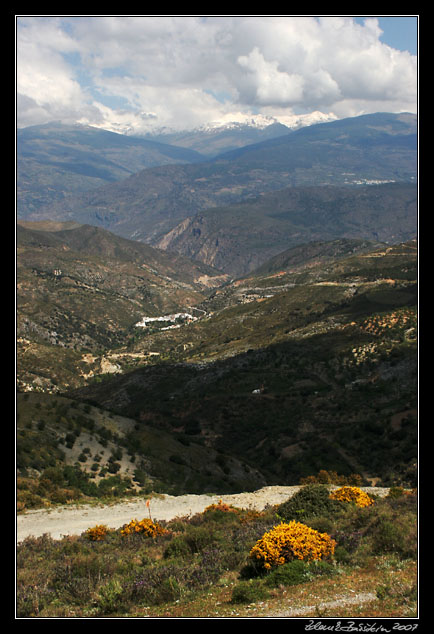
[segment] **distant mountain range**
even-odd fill
[[[23,217],[45,205],[61,200],[67,196],[94,189],[108,183],[115,182],[147,168],[171,164],[197,163],[224,152],[289,133],[293,129],[328,119],[320,113],[292,118],[288,127],[272,117],[254,117],[242,122],[217,122],[188,131],[176,132],[164,129],[142,136],[131,135],[128,131],[110,131],[105,129],[77,124],[71,125],[55,122],[18,129],[17,138],[18,214]]]
[[[74,221],[103,227],[121,236],[155,245],[164,245],[168,233],[172,244],[173,232],[184,221],[210,209],[235,205],[284,188],[331,186],[349,187],[356,198],[361,198],[359,187],[393,183],[415,184],[417,177],[417,121],[415,115],[381,113],[314,125],[300,129],[280,137],[242,148],[208,161],[179,165],[168,165],[146,169],[124,179],[75,196],[68,196],[55,203],[39,207],[37,211],[20,213],[21,219],[40,220]],[[327,237],[375,237],[372,222],[367,232],[363,233],[363,221],[353,216],[354,223],[362,232],[349,231],[348,225],[335,228]],[[415,234],[416,226],[408,233],[408,219],[404,220],[405,232],[400,229],[401,210],[398,217],[389,216],[390,236],[383,235],[382,240],[405,239]],[[414,202],[417,189],[401,188],[406,192],[398,208],[408,205],[409,217],[414,218]],[[286,242],[278,239],[278,248],[283,249],[294,243],[286,225],[282,225],[287,236]],[[374,198],[383,191],[374,187],[369,195]],[[307,227],[308,220],[298,217],[297,224]],[[246,216],[246,223],[253,234],[255,229]],[[307,239],[323,239],[317,234],[311,234]],[[396,203],[397,187],[390,190]],[[327,233],[331,229],[316,217]],[[276,250],[267,253],[266,257],[276,254]],[[272,216],[274,211],[268,208],[267,215]],[[257,259],[252,266],[261,264]]]
[[[45,205],[62,199],[66,196],[93,189],[110,182],[121,180],[143,169],[166,164],[191,163],[203,160],[202,156],[193,150],[161,143],[157,141],[123,135],[87,126],[78,125],[68,125],[54,122],[48,124],[29,127],[17,130],[17,172],[18,216],[23,217]]]
[[[211,158],[167,144],[149,146],[148,141],[91,129],[52,126],[20,132],[18,167],[17,284],[17,374],[20,406],[18,467],[21,474],[46,477],[47,468],[67,463],[103,480],[106,472],[133,476],[136,487],[167,492],[237,491],[267,484],[295,484],[322,469],[361,474],[365,481],[417,486],[417,254],[417,121],[414,115],[382,113],[306,126]],[[122,464],[112,462],[127,448]],[[164,162],[152,167],[141,164],[152,160]],[[97,449],[87,444],[95,434]]]
[[[313,125],[337,119],[334,115],[328,115],[316,111],[309,114],[280,117],[265,116],[261,115],[255,116],[248,116],[236,121],[215,121],[187,131],[178,131],[162,130],[147,134],[145,138],[195,150],[207,157],[214,157],[222,153],[252,144],[278,137],[305,126]]]

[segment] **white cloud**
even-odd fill
[[[377,19],[368,19],[362,26],[349,17],[253,16],[97,16],[93,17],[39,17],[17,18],[17,91],[19,95],[18,124],[23,125],[55,119],[83,120],[96,125],[126,127],[139,131],[155,126],[189,127],[216,119],[228,118],[233,113],[284,111],[288,114],[318,110],[349,116],[363,112],[408,110],[415,111],[417,99],[417,59],[408,53],[393,49],[380,42],[381,32]]]
[[[267,62],[262,54],[256,46],[248,56],[240,56],[237,61],[240,66],[248,71],[245,77],[246,89],[242,90],[241,98],[255,104],[262,105],[278,105],[285,104],[290,105],[302,102],[304,87],[304,78],[298,73],[290,73],[279,71],[277,61]]]

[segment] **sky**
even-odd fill
[[[416,112],[418,100],[418,16],[152,16],[54,16],[16,15],[16,120],[18,128],[54,121],[84,124],[130,134],[140,134],[162,130],[187,130],[212,122],[246,121],[253,116],[274,117],[285,123],[296,117],[318,112],[340,118],[375,112]]]

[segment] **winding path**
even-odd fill
[[[239,508],[261,510],[268,506],[282,503],[299,490],[300,486],[269,486],[253,492],[225,495],[190,494],[179,496],[164,495],[152,497],[148,508],[145,503],[147,498],[135,498],[110,505],[72,505],[28,511],[17,516],[16,529],[16,538],[18,543],[30,536],[37,537],[48,533],[54,540],[69,535],[79,535],[89,528],[99,524],[104,524],[113,529],[119,528],[133,519],[142,519],[150,515],[154,521],[170,520],[176,517],[187,517],[201,512],[209,505],[222,501]],[[386,496],[388,489],[365,487],[364,491]]]

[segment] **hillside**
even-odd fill
[[[18,510],[41,507],[47,502],[61,504],[71,500],[130,496],[161,491],[173,494],[192,492],[233,491],[235,486],[227,479],[225,465],[228,464],[236,476],[237,486],[249,491],[264,484],[264,478],[256,469],[230,456],[226,456],[187,435],[169,433],[145,424],[138,425],[137,420],[50,393],[18,393],[17,457],[18,483]],[[35,487],[33,477],[42,473],[42,485]]]
[[[417,207],[415,117],[379,114],[311,126],[201,163],[152,167],[121,180],[44,207],[17,224],[17,378],[23,427],[19,427],[21,470],[32,501],[40,484],[50,500],[61,488],[74,489],[77,499],[93,491],[97,497],[111,483],[116,495],[133,490],[236,492],[265,485],[292,485],[324,468],[347,477],[356,472],[366,484],[415,486],[417,479],[417,241]],[[100,457],[106,432],[100,431],[114,416],[121,434],[111,438],[110,456],[104,453],[103,478],[91,458]],[[63,450],[76,432],[83,437],[79,455]],[[140,455],[139,475],[124,451]],[[120,451],[126,463],[110,472]],[[55,398],[67,399],[61,415]],[[125,481],[106,480],[120,473]]]
[[[82,376],[93,376],[94,372],[115,372],[120,369],[116,362],[100,365],[94,354],[122,345],[134,337],[134,325],[146,315],[150,316],[194,312],[194,306],[202,302],[209,288],[222,283],[226,279],[220,272],[184,258],[159,251],[147,245],[126,240],[97,227],[73,225],[66,229],[55,225],[46,230],[47,225],[27,224],[17,226],[17,325],[19,370],[18,375],[19,385],[58,390],[56,384],[77,384]]]
[[[55,203],[43,205],[26,217],[31,220],[73,220],[81,223],[98,225],[125,237],[147,242],[154,243],[182,221],[209,208],[230,205],[287,187],[332,185],[337,186],[389,182],[415,183],[417,176],[417,158],[416,117],[412,115],[397,115],[380,113],[309,126],[274,139],[250,146],[205,162],[186,165],[168,165],[143,170],[120,181]]]
[[[187,434],[218,450],[254,465],[266,478],[267,483],[291,483],[322,468],[348,473],[360,473],[369,481],[414,483],[414,465],[417,458],[417,316],[417,244],[411,241],[403,245],[378,247],[314,267],[311,262],[306,269],[237,281],[221,290],[226,296],[219,305],[219,291],[201,305],[209,316],[174,331],[154,332],[144,330],[134,347],[136,353],[158,349],[167,359],[167,363],[144,367],[71,392],[70,398],[85,400],[166,431]]]
[[[43,205],[62,200],[67,196],[96,188],[102,185],[122,179],[143,169],[159,165],[195,162],[202,159],[201,155],[191,150],[173,146],[152,140],[122,135],[91,127],[78,125],[67,125],[54,122],[48,124],[33,126],[17,130],[17,172],[18,214],[23,219]]]
[[[333,240],[337,238],[378,240],[395,243],[410,239],[415,236],[417,224],[417,185],[392,183],[387,184],[352,187],[291,187],[234,205],[209,209],[184,220],[154,244],[160,248],[179,253],[216,267],[235,277],[247,274],[274,256],[293,246],[315,241]]]

